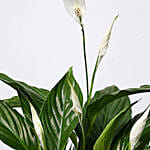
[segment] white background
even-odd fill
[[[75,76],[81,87],[85,96],[85,78],[83,56],[80,28],[78,24],[66,12],[63,5],[63,0],[0,0],[0,71],[15,79],[23,81],[35,86],[51,89],[72,65]],[[114,84],[121,88],[138,87],[145,84],[150,84],[150,33],[150,0],[87,0],[87,14],[85,18],[85,23],[87,39],[87,47],[89,72],[92,72],[98,52],[98,47],[103,36],[115,16],[119,13],[120,15],[114,26],[108,51],[96,75],[95,90],[101,89]],[[150,98],[150,94],[139,94],[141,95],[131,97],[132,101],[142,98],[142,101],[136,105],[133,109],[134,114],[143,110],[149,104]],[[16,94],[16,92],[0,81],[0,99],[8,98]],[[9,150],[9,148],[1,143],[0,144],[0,150]]]

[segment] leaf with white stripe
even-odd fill
[[[13,79],[2,73],[0,73],[0,81],[4,82],[5,83],[17,91],[18,95],[18,97],[14,97],[13,99],[5,100],[4,101],[12,107],[21,106],[24,114],[27,119],[31,121],[32,119],[30,109],[29,102],[34,106],[38,114],[39,115],[42,106],[48,95],[49,91],[44,89],[34,87],[27,84],[23,82],[17,81]]]
[[[17,150],[35,150],[35,149],[39,150],[40,148],[38,144],[38,141],[33,129],[34,128],[30,126],[24,117],[23,117],[16,111],[12,109],[9,105],[4,102],[0,102],[0,141],[1,139],[4,143]]]
[[[67,81],[69,77],[69,79],[74,88],[74,89],[78,96],[80,103],[82,103],[82,95],[81,91],[73,77],[72,72],[72,70],[70,70],[58,83],[51,91],[49,94],[49,95],[43,106],[40,116],[43,126],[46,144],[47,149],[50,150],[60,150],[64,149],[68,139],[72,132],[74,130],[78,123],[78,118],[73,110],[73,104],[71,98],[71,90],[69,85]]]

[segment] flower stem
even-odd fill
[[[86,80],[87,95],[87,99],[88,101],[89,93],[89,88],[88,73],[87,60],[86,53],[85,38],[84,26],[82,22],[82,18],[80,15],[79,17],[81,28],[82,33],[83,45],[84,59],[85,66]],[[82,132],[82,149],[80,150],[85,150],[85,143],[86,145],[85,136],[85,132],[82,118],[80,121],[80,124]]]
[[[82,150],[85,150],[85,135],[84,131],[83,124],[81,126],[82,132],[82,136],[83,140],[82,138],[83,141],[82,146]]]
[[[89,93],[87,105],[90,103],[92,93],[93,89],[94,82],[96,73],[98,66],[102,59],[102,57],[98,58],[100,57],[98,55],[96,62],[93,73],[91,83],[90,92]]]
[[[79,117],[81,116],[78,116],[79,121],[82,133],[82,144],[80,148],[78,149],[81,150],[85,150],[85,134],[84,129],[83,122],[82,118],[83,120],[83,116]]]
[[[89,90],[89,86],[88,75],[88,71],[87,62],[86,53],[85,40],[85,36],[84,27],[82,23],[82,19],[80,15],[79,19],[80,17],[80,22],[82,34],[83,41],[83,45],[84,59],[85,66],[86,80],[87,94],[87,99],[88,101]]]

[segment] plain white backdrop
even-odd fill
[[[86,96],[84,66],[82,45],[80,28],[77,22],[66,13],[63,4],[63,0],[0,0],[0,72],[5,73],[15,79],[23,81],[35,86],[44,88],[51,89],[67,71],[71,65],[73,67],[74,74],[84,93]],[[87,48],[88,62],[89,72],[92,72],[97,55],[100,42],[105,32],[111,23],[114,17],[119,13],[120,15],[114,26],[108,51],[100,66],[96,76],[95,85],[95,91],[114,84],[122,89],[132,87],[138,87],[145,84],[150,84],[150,21],[150,1],[148,0],[86,0],[87,10],[87,14],[84,21],[86,30]],[[137,104],[133,109],[133,115],[143,110],[150,102],[150,94],[142,94],[131,97],[132,101],[142,98],[142,101]],[[0,81],[0,99],[4,99],[16,95],[15,91]],[[9,148],[2,143],[0,143],[0,150],[9,150]]]

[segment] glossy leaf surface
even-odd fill
[[[87,109],[86,118],[87,118],[90,125],[89,124],[89,129],[88,129],[89,131],[92,127],[97,117],[103,108],[108,104],[126,96],[140,93],[149,92],[150,92],[150,86],[146,85],[147,86],[143,86],[139,88],[132,88],[124,90],[118,90],[112,93],[105,94],[102,96],[98,96],[92,101],[91,102],[88,106]]]
[[[73,104],[71,98],[71,90],[69,85],[67,81],[69,77],[70,82],[71,81],[72,81],[72,85],[74,85],[76,93],[77,93],[81,96],[79,96],[80,103],[82,103],[82,98],[81,100],[82,94],[80,90],[76,84],[75,86],[76,82],[74,80],[70,80],[74,78],[73,77],[71,70],[58,82],[58,83],[51,91],[46,101],[45,102],[40,115],[41,120],[43,125],[45,137],[46,145],[48,150],[62,150],[64,149],[68,139],[75,127],[77,126],[78,122],[78,118],[72,108],[73,108]]]
[[[94,146],[94,149],[92,150],[110,150],[110,147],[114,137],[115,137],[115,132],[118,130],[116,130],[120,121],[121,121],[123,116],[124,116],[131,106],[128,107],[123,110],[110,121],[110,122],[106,127],[100,136],[97,140]]]
[[[131,118],[124,126],[123,125],[121,129],[117,134],[113,140],[112,144],[111,145],[111,150],[117,150],[118,143],[120,145],[120,149],[122,150],[125,149],[126,145],[128,148],[129,144],[129,137],[130,131],[134,123],[141,117],[142,113],[139,113],[141,114],[137,114],[134,118]]]
[[[85,141],[89,144],[86,149],[92,149],[93,146],[96,141],[96,140],[100,135],[105,128],[106,126],[112,119],[113,118],[125,108],[125,107],[130,106],[130,101],[128,97],[129,96],[125,96],[125,97],[120,98],[117,100],[103,107],[94,123],[90,133],[87,137],[87,141]],[[115,92],[119,90],[116,86],[110,86],[100,91],[96,92],[92,100],[93,101],[98,98],[102,97],[107,94],[109,94]],[[120,129],[120,127],[128,122],[131,117],[131,110],[129,110],[122,118],[122,120],[118,123],[118,127],[117,127],[115,135],[116,133],[117,135],[117,129]]]

